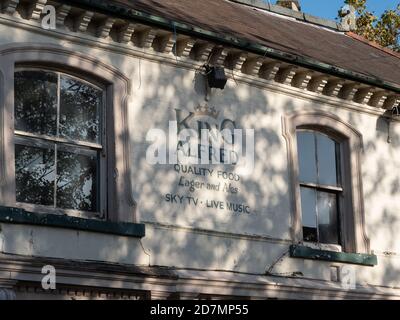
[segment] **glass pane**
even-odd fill
[[[317,183],[317,173],[316,158],[315,141],[315,137],[313,132],[299,131],[297,133],[297,142],[299,165],[299,173],[300,181],[304,182],[313,183]]]
[[[303,187],[301,187],[301,200],[302,214],[303,236],[303,240],[308,241],[317,242],[317,230],[316,207],[316,193],[315,189]]]
[[[40,71],[23,71],[15,73],[15,128],[22,131],[39,134],[52,135],[56,135],[57,107],[57,75],[53,73]]]
[[[318,165],[319,184],[328,185],[338,185],[337,172],[336,157],[337,143],[333,140],[326,136],[322,134],[316,134],[317,138]]]
[[[317,200],[318,214],[319,242],[324,243],[335,244],[339,244],[338,223],[337,195],[332,193],[318,192]]]
[[[97,193],[98,187],[97,179],[98,175],[97,170],[97,153],[95,152],[91,155],[74,153],[63,151],[58,151],[57,168],[57,207],[68,209],[71,209],[87,211],[97,211]]]
[[[60,136],[66,138],[73,140],[79,140],[91,142],[100,143],[100,115],[102,103],[102,91],[77,80],[66,76],[61,76],[60,119]]]
[[[16,198],[17,202],[21,202],[44,205],[54,205],[54,187],[55,175],[54,154],[54,150],[40,147],[34,147],[15,144],[15,159],[16,181]]]

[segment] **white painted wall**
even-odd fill
[[[286,143],[282,134],[282,116],[298,110],[322,110],[333,113],[359,130],[363,136],[364,149],[362,165],[366,226],[372,249],[378,256],[378,265],[374,267],[356,267],[357,282],[362,283],[389,286],[400,286],[400,280],[397,275],[400,265],[400,223],[398,217],[400,205],[400,127],[397,123],[391,127],[392,144],[387,144],[387,125],[375,115],[340,107],[341,101],[335,106],[305,98],[293,90],[293,96],[277,92],[280,88],[268,89],[230,80],[225,90],[213,92],[208,104],[218,109],[222,115],[236,121],[241,128],[255,129],[256,156],[254,172],[249,175],[241,175],[238,197],[229,197],[221,192],[198,191],[191,193],[177,186],[179,176],[173,169],[172,165],[153,166],[146,163],[145,154],[149,144],[145,139],[147,131],[152,128],[166,129],[169,121],[175,120],[175,108],[179,108],[185,114],[204,101],[203,83],[195,71],[86,45],[73,43],[33,32],[0,24],[0,45],[16,42],[54,43],[97,58],[116,67],[132,80],[132,88],[129,110],[129,128],[132,150],[132,176],[134,197],[138,204],[138,211],[140,222],[146,222],[146,237],[141,240],[84,232],[17,225],[1,224],[0,245],[1,252],[26,255],[115,262],[146,265],[157,265],[214,270],[230,270],[262,274],[277,262],[270,272],[285,275],[301,272],[306,278],[330,280],[330,266],[338,264],[289,258],[287,252],[290,242],[290,222],[291,216]],[[251,206],[251,215],[237,215],[221,210],[173,205],[165,201],[165,193],[189,194],[202,199],[241,201]]]

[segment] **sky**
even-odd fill
[[[344,0],[300,0],[300,4],[303,12],[320,17],[333,20],[337,17],[337,13],[341,6],[343,6]],[[387,9],[394,9],[400,2],[400,0],[367,0],[367,7],[369,11],[374,12],[378,17],[382,13]],[[275,3],[275,1],[273,0],[269,3]]]

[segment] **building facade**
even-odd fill
[[[398,213],[400,209],[400,130],[398,114],[400,101],[400,55],[366,41],[337,24],[296,11],[255,1],[121,1],[45,1],[1,0],[0,23],[0,299],[396,299],[400,298]],[[209,148],[205,140],[194,144],[186,143],[188,135],[209,131],[223,139]],[[189,158],[194,162],[178,162],[179,155]],[[229,148],[239,139],[239,149]]]

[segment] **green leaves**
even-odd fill
[[[366,0],[345,0],[345,4],[347,4],[353,6],[357,11],[357,13],[361,15],[365,10],[366,12]]]
[[[357,28],[356,33],[371,41],[374,41],[383,46],[392,49],[396,51],[400,51],[400,2],[396,8],[391,10],[386,10],[379,18],[367,10],[367,0],[344,0],[345,4],[351,5],[356,9],[358,17],[357,18]]]

